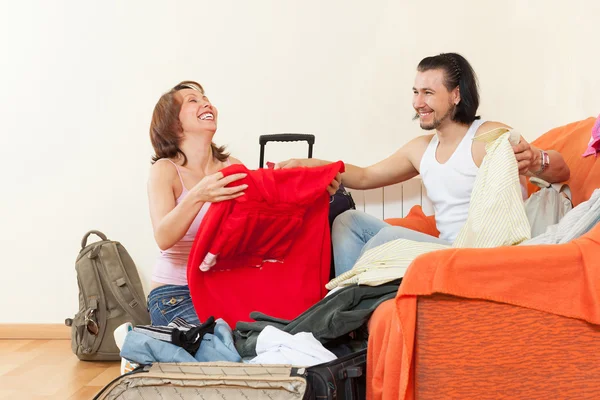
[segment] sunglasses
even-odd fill
[[[90,310],[89,310],[84,319],[85,324],[87,329],[89,333],[95,336],[97,336],[99,332],[99,327],[96,321],[95,312],[96,310],[92,309]]]

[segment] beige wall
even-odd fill
[[[411,90],[416,65],[422,57],[446,51],[459,51],[468,58],[479,75],[482,99],[481,116],[520,128],[530,140],[552,127],[600,113],[600,83],[597,18],[600,12],[597,0],[579,1],[386,1],[382,0],[290,1],[99,1],[4,1],[0,6],[0,57],[1,155],[0,248],[3,276],[0,280],[1,323],[59,323],[78,308],[74,263],[82,233],[94,227],[125,244],[138,264],[144,281],[148,283],[156,251],[148,216],[145,188],[151,151],[147,133],[151,111],[159,95],[180,80],[193,79],[202,83],[220,112],[220,127],[216,138],[250,167],[258,165],[258,135],[276,132],[312,132],[318,136],[314,156],[363,164],[376,162],[421,132],[411,120]],[[268,158],[274,161],[303,153],[302,146],[273,146],[268,149]]]

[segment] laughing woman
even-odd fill
[[[150,129],[150,137],[155,153],[148,183],[149,208],[155,239],[161,251],[154,267],[148,303],[152,325],[167,325],[176,317],[181,317],[191,324],[200,324],[191,300],[186,273],[188,256],[200,224],[211,203],[232,199],[242,196],[247,185],[239,185],[227,188],[228,184],[243,178],[246,174],[236,174],[225,178],[219,171],[226,166],[240,162],[215,144],[213,140],[217,127],[218,112],[206,96],[201,84],[185,80],[163,95],[154,108]]]

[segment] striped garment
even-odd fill
[[[174,344],[183,348],[191,354],[194,355],[199,348],[202,340],[206,333],[214,333],[215,323],[214,317],[211,317],[206,321],[200,325],[190,324],[181,317],[177,317],[166,326],[139,325],[134,327],[133,330],[155,339]]]
[[[498,128],[473,138],[486,143],[486,155],[478,172],[471,197],[471,204],[466,222],[460,231],[452,247],[494,247],[519,244],[531,237],[531,229],[525,212],[520,183],[517,163],[511,143],[518,143],[520,136],[516,131]],[[352,269],[330,281],[325,287],[330,290],[339,286],[358,284],[376,286],[403,277],[406,270],[415,258],[422,254],[438,250],[450,248],[450,246],[440,244],[417,242],[405,239],[398,239],[366,251],[359,259]]]
[[[518,244],[531,238],[531,228],[526,214],[522,196],[517,161],[511,144],[519,144],[520,136],[516,131],[503,128],[498,128],[473,138],[477,141],[486,142],[486,155],[478,171],[471,197],[469,212],[466,223],[461,229],[452,247],[459,248],[485,248],[512,245]]]
[[[365,252],[357,261],[353,268],[330,281],[325,287],[329,290],[333,289],[339,286],[349,286],[355,284],[360,284],[374,286],[381,285],[403,277],[406,270],[415,258],[422,254],[437,250],[447,249],[449,246],[443,244],[420,242],[404,239],[397,239],[373,248]]]

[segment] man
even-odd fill
[[[483,121],[476,114],[479,104],[477,78],[471,66],[465,58],[455,53],[445,53],[425,58],[419,63],[413,89],[413,107],[422,129],[435,132],[413,139],[388,158],[366,168],[346,164],[346,171],[341,177],[341,181],[346,187],[360,190],[379,188],[408,180],[420,174],[435,211],[436,225],[441,234],[438,238],[400,227],[395,227],[362,212],[352,211],[341,214],[334,223],[332,235],[337,276],[350,269],[363,251],[394,239],[404,238],[411,240],[451,244],[467,219],[470,199],[476,176],[485,154],[485,143],[471,140],[476,136],[496,128],[509,126],[498,122]],[[522,138],[520,143],[513,148],[521,176],[535,175],[551,183],[567,180],[571,172],[559,152],[537,149]],[[305,160],[292,159],[278,164],[275,168],[289,168],[299,166],[315,166],[330,162],[315,159]],[[330,190],[336,189],[339,185],[339,178],[331,185]]]

